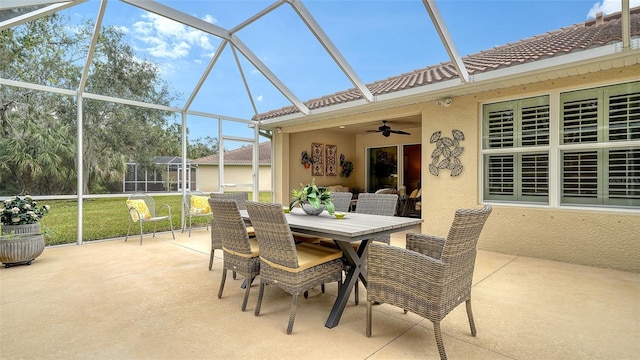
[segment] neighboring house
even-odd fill
[[[253,146],[249,145],[236,149],[224,152],[224,182],[225,186],[222,190],[219,185],[219,155],[215,154],[194,160],[190,163],[198,167],[197,178],[197,190],[205,192],[234,191],[250,191],[253,189],[247,185],[252,183],[252,170]],[[259,155],[259,191],[271,191],[272,182],[271,165],[271,142],[263,142],[258,145]]]
[[[127,168],[123,182],[123,192],[127,193],[136,191],[147,192],[174,192],[182,190],[182,174],[181,176],[182,161],[182,157],[166,156],[157,156],[152,159],[153,166],[150,168],[142,168],[136,163],[126,163]],[[187,182],[189,185],[186,189],[195,189],[196,185],[197,167],[190,164],[190,160],[187,160]]]
[[[443,63],[366,85],[375,98],[369,103],[356,88],[304,102],[310,111],[307,116],[294,106],[256,115],[261,127],[273,130],[275,201],[285,202],[291,189],[314,178],[317,184],[327,185],[339,182],[340,176],[315,176],[300,164],[300,153],[317,143],[333,145],[355,164],[349,186],[365,188],[369,149],[385,146],[397,148],[401,156],[403,144],[422,144],[421,168],[423,232],[446,237],[455,209],[491,203],[494,209],[478,245],[482,249],[533,257],[640,272],[640,101],[640,8],[634,8],[627,17],[619,12],[461,58],[470,77],[462,80],[452,63]],[[412,134],[383,136],[365,131],[377,128],[381,120],[388,120],[390,125]],[[480,32],[468,36],[483,36]]]

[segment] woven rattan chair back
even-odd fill
[[[335,207],[335,211],[342,212],[348,212],[351,206],[351,200],[354,195],[350,192],[331,192],[331,199]]]
[[[355,212],[365,214],[390,216],[394,216],[395,214],[398,201],[398,194],[386,194],[362,193],[358,195]],[[390,242],[390,235],[373,238],[372,240],[379,241],[389,244]]]
[[[239,273],[246,278],[244,299],[240,310],[245,311],[249,295],[251,284],[256,276],[259,275],[260,264],[258,252],[253,251],[244,221],[238,209],[237,201],[233,199],[211,199],[210,197],[209,201],[213,215],[213,221],[212,232],[216,232],[217,238],[221,239],[224,259],[223,260],[223,270],[218,294],[218,298],[222,298],[226,277],[227,271],[231,270],[235,273]]]
[[[251,223],[256,233],[260,249],[260,256],[264,259],[272,263],[289,268],[296,269],[299,265],[294,238],[282,209],[282,205],[270,203],[247,202],[247,209]]]
[[[235,192],[231,193],[210,193],[209,202],[211,206],[211,199],[234,200],[238,203],[237,204],[239,210],[246,210],[246,202],[248,199],[248,192]],[[213,263],[215,250],[222,249],[222,241],[219,236],[219,234],[213,231],[214,224],[212,219],[211,244],[211,248],[209,266],[209,270],[211,270]]]
[[[476,336],[476,329],[471,308],[471,288],[476,256],[476,246],[481,232],[492,210],[491,206],[487,205],[480,209],[458,209],[455,213],[453,221],[446,239],[430,235],[410,233],[406,235],[406,249],[390,246],[371,244],[368,253],[367,321],[366,330],[367,336],[371,336],[372,304],[376,301],[400,307],[406,311],[411,311],[433,322],[436,341],[441,359],[446,359],[446,355],[440,325],[442,319],[461,303],[466,302],[466,308],[472,336]]]
[[[342,251],[311,244],[302,244],[296,245],[281,205],[248,201],[247,206],[248,214],[255,232],[260,250],[260,288],[255,311],[255,316],[259,315],[265,285],[270,284],[277,286],[292,295],[291,308],[287,330],[287,334],[291,334],[295,319],[298,297],[301,293],[306,295],[309,289],[315,286],[321,286],[326,283],[336,281],[340,287],[342,275]],[[306,256],[308,260],[299,260],[298,253]],[[300,266],[300,261],[305,265]],[[310,261],[310,257],[315,259]]]
[[[233,192],[229,193],[212,193],[210,194],[210,198],[215,199],[232,199],[237,201],[239,210],[246,210],[246,202],[248,199],[248,192]]]

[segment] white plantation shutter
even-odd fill
[[[515,164],[515,160],[514,155],[488,155],[485,161],[488,167],[486,174],[485,184],[486,188],[485,193],[489,199],[493,199],[508,200],[512,198],[514,194]]]
[[[562,107],[563,121],[561,138],[563,143],[585,143],[598,141],[597,133],[598,127],[598,106],[599,100],[593,96],[593,98],[581,99],[570,101],[565,101]]]
[[[640,92],[625,94],[617,94],[609,96],[608,137],[608,141],[615,141],[636,140],[640,139]]]
[[[507,110],[490,111],[487,120],[488,124],[487,135],[488,133],[488,148],[505,148],[514,146],[514,113],[512,109],[505,109]]]
[[[537,198],[545,201],[548,199],[549,187],[549,157],[548,153],[539,153],[535,154],[522,154],[521,157],[522,180],[521,195],[524,199],[528,199],[533,202]]]
[[[640,149],[636,148],[634,149],[617,149],[608,151],[608,174],[607,179],[608,197],[611,204],[621,205],[636,206],[640,205]]]
[[[563,179],[562,192],[563,202],[580,203],[587,204],[591,203],[593,204],[597,203],[598,193],[598,150],[588,151],[564,152],[562,157],[563,171]]]
[[[528,107],[523,107],[522,111],[521,132],[522,146],[530,146],[549,145],[549,107],[548,103],[543,105],[539,105]]]
[[[489,200],[529,202],[548,202],[549,180],[549,158],[548,151],[531,153],[529,151],[522,153],[514,153],[514,149],[531,148],[532,152],[536,146],[549,146],[549,131],[550,119],[549,96],[543,96],[527,99],[484,105],[483,148],[493,152],[484,155],[484,199]]]

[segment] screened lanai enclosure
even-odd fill
[[[245,181],[255,200],[259,194],[259,143],[270,140],[272,150],[270,199],[286,203],[292,187],[315,176],[300,165],[300,151],[317,143],[336,144],[354,166],[351,177],[317,175],[323,185],[344,185],[369,192],[386,186],[411,192],[422,186],[433,192],[445,178],[428,172],[435,150],[429,148],[436,132],[447,138],[465,126],[466,144],[463,157],[478,151],[483,140],[483,106],[520,104],[514,93],[527,91],[526,97],[547,99],[549,113],[557,110],[564,93],[579,89],[577,77],[621,68],[620,83],[634,81],[624,72],[638,64],[638,24],[630,19],[635,1],[603,1],[600,8],[616,3],[619,15],[585,14],[596,8],[592,1],[525,2],[379,1],[314,1],[284,0],[264,1],[94,0],[3,0],[0,4],[1,57],[0,68],[0,150],[0,197],[29,193],[39,199],[73,201],[78,214],[74,242],[81,243],[96,224],[83,222],[84,212],[93,199],[112,198],[122,202],[131,190],[162,191],[162,197],[185,196],[188,190],[198,190],[198,179],[189,161],[218,153],[220,163],[217,182],[219,192],[232,191],[238,185],[225,178],[224,151],[253,146],[252,176]],[[484,159],[511,156],[509,147],[498,149],[487,149],[463,163],[455,163],[470,192],[451,191],[475,202],[502,200],[485,196]],[[539,153],[549,153],[545,191],[553,193],[542,204],[554,210],[563,207],[557,168],[563,145],[550,133],[560,128],[560,115],[553,113],[544,131],[552,142],[535,149]],[[388,119],[393,130],[411,134],[370,134]],[[639,139],[633,137],[614,144],[615,148],[637,149]],[[541,39],[529,54],[526,47],[508,47],[525,39]],[[160,158],[181,160],[160,172],[153,161]],[[601,25],[616,25],[616,35],[603,35],[595,30]],[[566,34],[587,29],[593,34],[575,39]],[[634,184],[634,170],[624,170],[625,184]],[[592,80],[593,88],[618,84]],[[568,22],[557,14],[576,14]],[[458,160],[439,162],[443,169]],[[630,114],[631,133],[635,134],[635,122]],[[516,149],[518,159],[529,149]],[[600,151],[602,144],[586,145]],[[571,31],[557,30],[575,24]]]

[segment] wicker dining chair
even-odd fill
[[[218,299],[222,298],[227,273],[228,269],[236,273],[237,272],[246,278],[245,294],[240,310],[245,311],[250,292],[251,284],[260,271],[259,251],[258,244],[255,238],[249,238],[244,221],[239,211],[237,202],[234,200],[210,199],[211,209],[213,213],[213,221],[212,232],[217,232],[217,237],[221,239],[222,243],[223,257],[223,270],[218,295]]]
[[[260,288],[254,315],[259,316],[265,285],[273,284],[292,295],[291,309],[287,329],[287,334],[291,334],[295,319],[298,296],[315,286],[335,281],[341,287],[342,271],[342,252],[338,250],[311,244],[304,243],[296,245],[288,223],[282,209],[281,204],[253,202],[249,201],[247,205],[248,214],[255,231],[260,250]]]
[[[207,201],[208,196],[204,193],[199,191],[190,191],[183,197],[183,207],[185,216],[184,221],[182,228],[183,233],[186,226],[187,219],[188,220],[189,236],[191,236],[192,224],[192,217],[211,217],[212,213],[209,205]],[[209,225],[210,224],[206,223],[207,230],[209,229]]]
[[[368,252],[368,269],[366,335],[371,337],[372,313],[372,305],[375,301],[400,307],[406,312],[411,311],[433,322],[436,341],[441,359],[447,359],[441,333],[440,322],[450,311],[465,301],[472,337],[477,335],[471,307],[471,288],[476,256],[477,241],[485,223],[492,210],[489,204],[480,209],[457,209],[453,221],[446,239],[430,235],[410,233],[406,235],[406,249],[393,246],[372,243]]]
[[[173,230],[171,212],[171,207],[167,204],[163,204],[160,208],[167,208],[167,215],[158,216],[156,212],[155,200],[148,194],[140,192],[137,192],[130,195],[126,201],[130,219],[127,234],[124,242],[126,242],[130,233],[131,225],[136,222],[139,222],[140,232],[140,245],[142,245],[143,237],[143,223],[148,222],[154,222],[153,237],[155,237],[157,221],[168,220],[173,238],[175,241],[175,235]]]
[[[330,196],[332,201],[334,205],[335,211],[340,212],[348,212],[351,206],[351,200],[354,195],[350,192],[331,192]]]
[[[381,192],[382,193],[363,193],[359,194],[355,212],[365,214],[375,215],[394,216],[395,214],[398,201],[398,195],[394,194]],[[370,240],[382,242],[386,244],[390,244],[390,234],[373,238]],[[359,303],[359,281],[357,281],[354,290],[354,301],[357,306]],[[361,242],[355,242],[351,244],[357,249]]]
[[[210,199],[236,200],[239,210],[246,210],[246,202],[248,199],[248,192],[235,192],[231,193],[210,193]],[[211,225],[212,226],[211,237],[211,248],[209,266],[209,270],[213,269],[212,268],[214,257],[214,253],[216,249],[221,250],[222,248],[222,241],[219,236],[213,231],[214,223],[213,219]],[[247,231],[250,237],[254,236],[253,227],[247,227]],[[233,277],[235,280],[235,275]],[[208,202],[211,204],[211,201]]]

